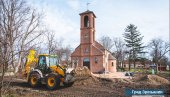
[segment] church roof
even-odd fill
[[[104,51],[105,49],[101,44],[96,41],[94,41],[94,45],[101,50]]]
[[[96,19],[96,16],[93,11],[88,10],[79,14],[80,15],[91,13],[93,14]]]
[[[116,58],[112,56],[114,55],[109,54],[109,55],[108,59],[111,60],[115,60]]]

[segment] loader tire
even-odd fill
[[[60,87],[60,78],[62,78],[58,75],[53,74],[49,74],[47,77],[46,81],[46,85],[49,90],[54,90]]]
[[[32,87],[36,87],[40,85],[40,75],[38,73],[34,72],[30,74],[29,79],[28,81],[31,86]]]

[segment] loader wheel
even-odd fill
[[[32,87],[36,87],[40,85],[40,77],[38,73],[31,73],[29,77],[29,83]]]
[[[47,78],[46,84],[48,89],[53,90],[57,89],[58,87],[59,89],[60,83],[60,76],[58,75],[50,74]]]

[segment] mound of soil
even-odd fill
[[[75,69],[76,74],[75,75],[76,81],[74,83],[75,87],[77,85],[92,85],[100,83],[99,82],[99,81],[96,77],[92,76],[90,70],[85,66],[81,68],[80,67]]]
[[[97,78],[90,76],[83,76],[85,77],[81,76],[83,77],[76,77],[76,80],[73,85],[75,86],[78,85],[84,85],[89,86],[99,84],[99,80]]]
[[[81,67],[76,68],[75,71],[76,72],[75,76],[91,76],[91,73],[89,69],[85,66],[81,68]]]
[[[147,77],[150,83],[157,84],[170,84],[170,82],[166,79],[157,75],[148,75]]]
[[[144,75],[142,76],[143,75],[139,76],[135,78],[134,77],[135,82],[144,82],[157,85],[170,84],[170,82],[166,79],[157,75]]]

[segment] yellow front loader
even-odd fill
[[[73,68],[68,68],[65,66],[60,66],[58,61],[58,57],[55,55],[43,54],[39,54],[36,58],[35,55],[35,50],[30,50],[29,54],[26,59],[27,59],[26,62],[25,67],[23,71],[23,75],[27,80],[29,84],[33,87],[36,87],[42,84],[46,84],[47,88],[51,90],[53,90],[59,87],[61,86],[59,85],[70,86],[74,83],[75,80],[74,75],[75,72]]]

